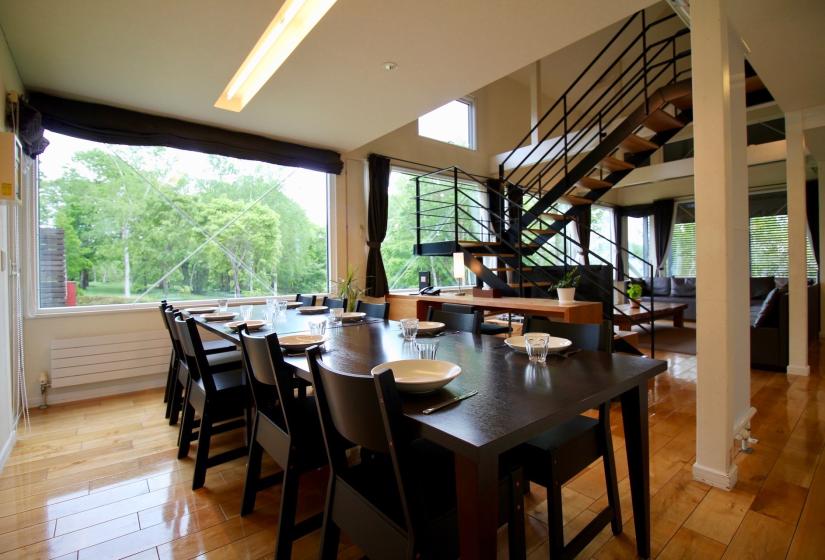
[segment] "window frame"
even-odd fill
[[[34,177],[30,188],[32,192],[24,192],[22,206],[22,250],[26,265],[22,268],[27,273],[23,283],[25,318],[32,319],[65,316],[74,316],[139,312],[158,308],[158,301],[151,301],[136,303],[88,305],[86,306],[40,307],[39,286],[39,190],[40,185],[39,158],[36,158],[34,169]],[[336,193],[336,176],[326,172],[325,195],[327,203],[326,227],[327,231],[327,246],[326,289],[329,294],[333,278],[339,278],[338,248],[333,240],[341,238],[338,228],[339,224],[334,210],[337,206]],[[230,298],[233,303],[263,303],[267,295]],[[214,299],[182,300],[189,306],[212,304]],[[278,297],[289,297],[297,294],[279,294]]]
[[[468,146],[464,146],[448,142],[422,134],[420,128],[420,116],[416,120],[416,131],[419,138],[462,149],[473,151],[477,151],[476,126],[476,99],[472,96],[466,96],[452,100],[430,111],[431,112],[437,110],[453,102],[458,102],[467,105],[468,109]]]

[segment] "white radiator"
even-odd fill
[[[164,330],[158,330],[78,338],[53,340],[51,344],[51,385],[56,388],[160,374],[167,372],[171,348],[169,334]]]

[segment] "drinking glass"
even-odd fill
[[[315,319],[309,322],[309,326],[310,334],[324,336],[326,331],[327,324],[326,319]]]
[[[247,321],[251,318],[253,310],[253,305],[242,305],[240,308],[243,321]]]
[[[334,308],[330,310],[330,325],[337,325],[341,324],[344,311],[344,309],[340,308]]]
[[[426,360],[435,360],[439,344],[439,341],[430,339],[428,340],[421,340],[416,342],[416,346],[418,353],[418,358]]]
[[[276,303],[277,299],[273,297],[269,297],[265,298],[266,307],[274,307]]]
[[[227,312],[228,308],[228,299],[217,299],[218,307],[219,312]]]
[[[409,341],[415,340],[417,334],[419,321],[415,318],[408,318],[400,320],[404,340]]]
[[[284,316],[287,310],[287,303],[288,302],[280,300],[276,301],[276,312],[277,316]]]
[[[545,333],[530,333],[525,336],[525,342],[530,362],[541,363],[545,363],[549,347],[550,339],[550,335]]]

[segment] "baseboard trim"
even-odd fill
[[[126,381],[108,383],[104,385],[77,386],[48,390],[47,401],[50,405],[98,398],[128,393],[165,386],[166,382],[166,375],[162,374],[131,379]],[[30,399],[30,403],[42,402],[42,397],[36,400]]]
[[[693,478],[696,480],[724,490],[730,490],[734,488],[738,479],[738,469],[736,465],[732,465],[727,473],[695,463],[692,468]]]
[[[793,365],[789,364],[787,367],[787,374],[806,376],[810,376],[810,369],[809,365],[800,366],[798,365]]]
[[[2,473],[4,467],[6,462],[12,451],[16,442],[16,430],[12,430],[7,440],[0,451],[0,473]]]

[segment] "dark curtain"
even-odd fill
[[[654,234],[656,257],[656,264],[660,275],[664,272],[665,260],[672,236],[672,227],[674,214],[675,204],[673,199],[663,199],[654,201],[652,211],[654,222]]]
[[[819,195],[818,193],[819,187],[817,179],[806,182],[806,207],[807,217],[811,240],[812,248],[817,263],[820,263],[819,230]]]
[[[366,293],[373,297],[383,297],[388,291],[388,283],[380,249],[386,234],[388,217],[388,190],[390,174],[390,159],[376,154],[370,154],[368,158],[369,189],[368,206],[368,236],[367,245],[369,249],[367,258],[366,277]]]
[[[71,100],[37,92],[29,93],[29,105],[41,114],[43,127],[58,133],[93,141],[108,143],[147,146],[163,146],[320,171],[339,175],[344,165],[337,152],[275,140],[252,134],[237,132],[167,117],[163,117],[92,103]]]
[[[19,137],[24,153],[33,158],[37,157],[44,152],[49,143],[44,137],[44,129],[40,112],[33,108],[25,100],[20,99],[17,108],[18,114],[14,116],[19,117]],[[8,129],[13,129],[14,125],[12,111],[8,115],[10,121]]]
[[[487,210],[489,214],[490,228],[495,234],[500,235],[505,229],[504,217],[505,213],[504,198],[501,180],[495,179],[489,179],[486,181],[487,197]],[[500,278],[506,281],[506,271],[499,271],[497,274]],[[500,241],[500,239],[495,240]]]
[[[623,219],[624,215],[621,207],[615,207],[613,212],[614,220],[615,257],[616,266],[615,267],[617,281],[623,280],[624,276],[624,261],[622,248],[623,246]]]
[[[585,265],[590,265],[589,252],[592,211],[592,207],[588,205],[582,213],[578,217],[576,221],[576,229],[580,245],[583,259]]]

